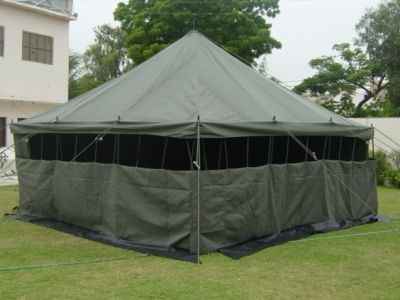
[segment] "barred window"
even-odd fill
[[[36,62],[46,64],[53,64],[53,38],[48,36],[27,32],[23,32],[23,60]]]
[[[4,56],[4,27],[2,26],[0,26],[0,57],[3,56]]]

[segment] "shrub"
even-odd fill
[[[394,151],[390,154],[390,158],[396,169],[400,169],[400,151]]]
[[[392,170],[387,172],[387,176],[389,183],[392,187],[399,188],[400,188],[400,170]]]
[[[381,151],[377,151],[376,153],[375,151],[376,169],[377,179],[378,185],[385,185],[387,180],[388,180],[388,174],[392,172],[393,171],[392,166],[389,160],[387,155],[383,152]]]

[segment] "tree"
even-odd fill
[[[376,8],[368,10],[357,26],[358,37],[357,41],[358,45],[365,47],[368,54],[374,60],[375,64],[378,64],[387,71],[387,79],[389,83],[388,90],[388,97],[396,107],[400,107],[400,0],[392,0],[390,1],[385,1]]]
[[[116,20],[120,21],[122,29],[127,33],[127,45],[129,57],[136,63],[141,63],[180,38],[194,28],[213,40],[222,45],[230,52],[253,64],[256,58],[264,54],[269,53],[275,48],[280,48],[281,44],[271,36],[271,25],[266,23],[265,17],[275,17],[279,12],[278,0],[221,0],[217,1],[207,0],[130,0],[126,4],[120,2],[114,14]]]
[[[74,98],[80,94],[79,87],[79,80],[81,72],[81,57],[80,55],[76,53],[72,53],[69,57],[69,99],[70,99]]]
[[[69,99],[74,98],[110,80],[120,76],[131,68],[132,64],[131,60],[127,56],[127,51],[124,45],[125,35],[119,27],[112,27],[108,25],[103,25],[95,28],[95,41],[85,52],[82,56],[78,54],[74,53],[70,55],[69,62],[70,73],[69,78]]]
[[[95,41],[85,52],[83,56],[85,75],[93,78],[93,81],[97,83],[97,85],[118,77],[120,76],[130,68],[131,62],[127,56],[127,51],[124,45],[125,39],[125,35],[120,27],[112,27],[108,25],[103,25],[95,28]]]
[[[362,49],[358,47],[352,47],[349,43],[336,44],[333,48],[337,53],[337,55],[331,56],[325,56],[320,58],[314,59],[310,62],[311,67],[317,71],[315,75],[305,79],[303,82],[294,88],[295,92],[302,94],[308,93],[310,95],[318,98],[325,107],[345,116],[359,116],[363,114],[363,109],[373,103],[383,101],[383,91],[387,88],[386,71],[378,64]],[[353,100],[358,94],[362,97],[356,106],[353,102]]]

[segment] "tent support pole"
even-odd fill
[[[375,160],[375,133],[374,126],[375,125],[371,124],[372,132],[373,132],[372,137],[372,159]]]
[[[42,134],[40,135],[41,139],[41,160],[44,160],[44,135]]]
[[[273,162],[273,158],[274,142],[274,136],[270,136],[269,139],[268,157],[268,159],[267,163],[269,164],[272,164]]]
[[[353,138],[352,153],[351,161],[353,162],[355,161],[355,157],[356,143],[356,138]]]
[[[340,161],[342,157],[341,153],[342,151],[343,142],[343,138],[341,135],[340,140],[338,155],[338,160]]]
[[[196,161],[193,162],[196,168],[196,224],[196,262],[197,264],[201,264],[200,257],[200,184],[201,162],[201,147],[200,120],[200,116],[198,116],[196,128],[197,134],[196,132],[197,137],[196,156]]]
[[[60,160],[59,159],[59,136],[60,135],[56,134],[56,161]]]

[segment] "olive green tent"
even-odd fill
[[[377,203],[374,162],[368,159],[368,143],[373,134],[372,129],[358,125],[333,113],[265,78],[197,32],[192,32],[123,76],[48,112],[12,126],[16,143],[17,163],[20,185],[20,215],[48,219],[75,225],[114,240],[125,241],[150,249],[162,249],[170,253],[181,249],[195,254],[230,248],[249,241],[281,236],[289,230],[305,226],[314,230],[323,224],[349,224],[377,214]]]

